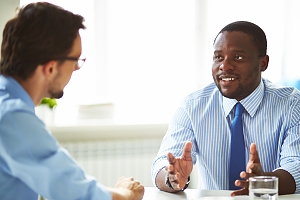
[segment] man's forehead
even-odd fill
[[[220,50],[224,48],[232,48],[233,51],[246,51],[243,49],[251,47],[255,47],[252,37],[248,34],[240,31],[224,31],[218,35],[213,46],[214,48],[214,50]]]

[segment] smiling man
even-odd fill
[[[40,104],[43,97],[62,98],[64,88],[68,83],[74,71],[80,70],[86,58],[80,58],[82,46],[79,30],[85,28],[82,16],[74,14],[60,7],[44,2],[39,2],[27,5],[19,10],[18,14],[5,24],[1,49],[0,78],[0,200],[7,200],[16,199],[35,200],[40,195],[48,199],[55,199],[72,200],[76,199],[99,200],[140,200],[144,193],[144,188],[136,179],[122,177],[118,180],[114,188],[105,187],[94,178],[86,174],[83,170],[64,148],[60,147],[57,141],[51,134],[43,122],[36,116],[34,107]]]
[[[191,94],[185,98],[176,112],[167,132],[163,139],[161,146],[152,166],[152,178],[154,183],[159,189],[169,192],[177,192],[185,189],[193,177],[189,177],[193,168],[193,164],[198,163],[199,181],[199,188],[213,190],[233,190],[231,196],[248,194],[248,177],[259,175],[277,176],[279,180],[279,194],[300,193],[300,153],[299,149],[300,143],[300,92],[292,87],[285,87],[274,84],[262,77],[261,73],[267,69],[269,61],[267,53],[267,41],[264,31],[252,22],[238,21],[227,25],[217,35],[213,44],[214,49],[212,67],[213,83]]]

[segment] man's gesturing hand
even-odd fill
[[[242,187],[242,189],[231,193],[231,196],[242,195],[248,195],[249,193],[248,186],[249,188],[249,178],[255,176],[260,176],[264,175],[264,172],[261,165],[259,157],[258,152],[256,149],[256,144],[252,143],[250,146],[250,154],[248,164],[247,162],[246,172],[242,171],[240,174],[240,177],[246,180],[236,180],[235,183],[236,186]]]
[[[186,184],[188,177],[192,171],[193,165],[191,154],[192,144],[191,142],[186,142],[181,157],[176,157],[176,158],[169,152],[167,156],[169,163],[169,165],[164,169],[167,171],[171,185],[176,190],[182,190]]]

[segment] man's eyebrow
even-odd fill
[[[219,50],[215,50],[214,53],[221,53],[223,51]]]
[[[236,53],[241,53],[245,54],[247,52],[243,50],[233,50],[235,49],[231,50]]]
[[[231,50],[231,52],[235,53],[246,54],[247,52],[243,50]],[[224,51],[220,50],[216,50],[215,49],[214,54],[217,53],[221,53]]]
[[[231,49],[230,52],[237,53],[241,53],[246,54],[247,52],[241,49]],[[224,51],[220,49],[216,49],[215,51],[214,49],[214,53],[223,53]]]

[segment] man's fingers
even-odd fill
[[[256,175],[258,176],[263,175],[263,171],[260,164],[256,164],[254,163],[251,169],[251,174]]]
[[[176,159],[175,158],[172,153],[169,152],[167,155],[167,160],[168,158],[169,163],[173,165],[174,164]]]
[[[247,164],[246,171],[248,173],[252,173],[252,169],[254,164],[253,165],[253,161],[249,161]]]
[[[250,154],[249,161],[256,163],[260,163],[259,154],[258,156],[258,151],[256,149],[256,144],[254,143],[253,142],[250,146]]]
[[[248,181],[240,180],[236,180],[235,183],[236,186],[243,188],[248,188],[249,184]]]
[[[173,189],[178,190],[180,190],[181,189],[178,183],[176,182],[178,181],[173,181],[175,182],[171,182],[171,186],[172,184]]]
[[[241,172],[240,177],[241,175],[241,178],[245,179],[249,179],[250,177],[259,176],[260,174],[251,173]]]
[[[231,195],[232,196],[244,195],[248,195],[249,193],[248,188],[242,188],[242,189],[235,191],[232,192]]]
[[[177,175],[175,174],[169,174],[168,177],[169,177],[169,181],[174,182],[172,181],[177,181],[178,179]]]
[[[181,189],[185,186],[186,182],[186,180],[184,181],[181,180],[181,178],[180,174],[169,174],[169,179],[173,188],[176,190],[180,190]]]
[[[185,147],[184,145],[182,156],[181,157],[186,159],[190,159],[191,157],[192,142],[188,141],[187,143],[186,141]]]
[[[167,172],[172,174],[173,172],[174,174],[174,166],[173,165],[169,165],[165,167],[165,169]]]
[[[251,143],[250,148],[250,154],[249,161],[250,161],[254,162],[257,156],[256,145],[255,143]]]

